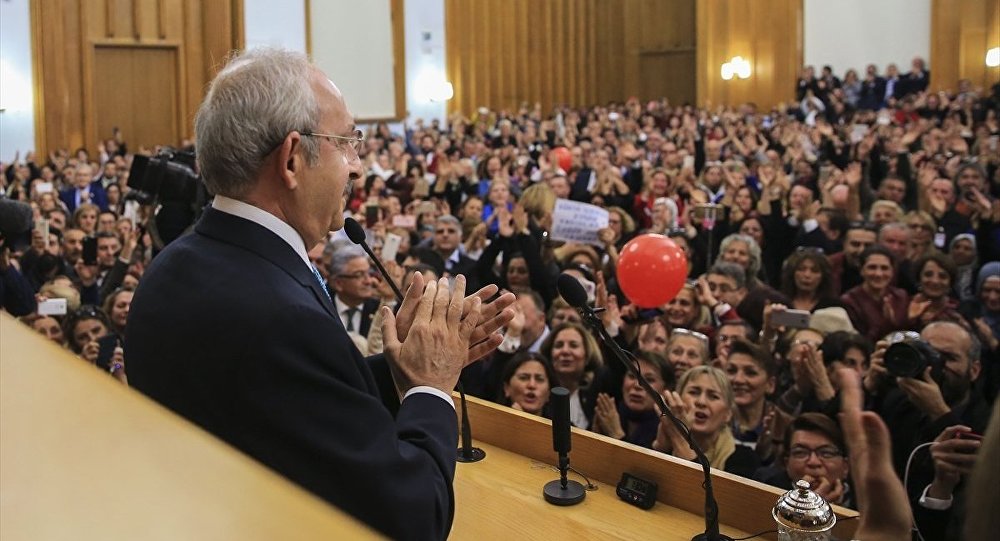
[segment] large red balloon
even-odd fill
[[[658,307],[672,300],[684,285],[688,271],[687,259],[683,250],[667,237],[659,234],[647,234],[638,236],[626,243],[621,252],[617,267],[617,278],[622,290],[632,303],[644,308]]]
[[[570,171],[572,164],[572,156],[570,151],[564,147],[557,147],[550,152],[550,159],[556,163],[563,171],[568,173]]]

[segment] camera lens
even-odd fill
[[[925,370],[928,360],[919,347],[915,347],[914,342],[902,341],[891,345],[886,349],[884,360],[886,368],[891,375],[897,377],[920,378]]]

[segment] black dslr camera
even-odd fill
[[[910,331],[892,333],[886,337],[890,344],[885,352],[884,363],[889,373],[895,377],[903,377],[921,379],[926,368],[930,365],[932,378],[939,382],[943,372],[943,361],[939,353],[920,337],[918,333]]]

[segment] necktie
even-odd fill
[[[325,283],[321,275],[316,267],[312,265],[310,265],[311,270],[314,276],[321,287],[322,291],[326,294],[327,298],[332,301],[332,299]]]
[[[358,312],[358,308],[349,308],[345,311],[347,322],[346,329],[349,333],[355,331],[353,316]]]

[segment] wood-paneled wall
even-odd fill
[[[449,110],[470,113],[481,106],[497,109],[514,108],[523,102],[540,102],[546,112],[558,103],[576,106],[591,105],[635,96],[645,100],[667,96],[676,102],[692,102],[695,96],[694,74],[695,44],[695,0],[445,0],[446,52],[446,72],[455,89],[455,98],[449,102]]]
[[[555,104],[590,105],[636,96],[644,100],[666,96],[676,103],[692,102],[733,104],[751,101],[765,108],[794,97],[794,85],[802,60],[802,0],[445,0],[447,73],[455,88],[455,97],[449,104],[449,110],[470,113],[479,107],[514,108],[521,102],[540,102],[546,111]],[[750,59],[754,70],[751,79],[724,81],[720,75],[721,64],[737,54]]]
[[[793,100],[798,71],[803,64],[802,42],[802,0],[697,0],[697,72],[698,104],[703,107],[706,103],[734,105],[752,101],[762,108],[769,108],[781,102]],[[736,55],[750,60],[752,72],[750,79],[734,78],[728,81],[721,79],[721,65]]]
[[[133,149],[158,144],[176,144],[192,136],[194,115],[207,85],[230,50],[243,46],[242,0],[36,0],[31,2],[36,106],[36,149],[43,153],[60,147],[85,148],[94,153],[99,141],[111,137],[112,127],[119,127]]]
[[[930,53],[931,89],[956,91],[959,79],[969,79],[974,87],[981,87],[987,91],[991,85],[1000,82],[1000,67],[989,68],[984,64],[987,49],[1000,46],[1000,0],[932,0],[931,17],[931,49]]]

